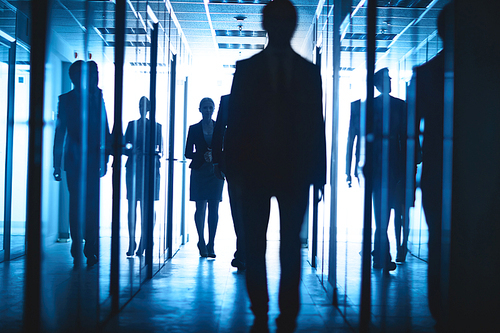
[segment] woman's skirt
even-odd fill
[[[217,200],[222,201],[222,193],[224,181],[219,179],[215,177],[213,163],[204,163],[200,168],[196,169],[191,169],[190,184],[190,201]]]
[[[144,192],[146,188],[143,184],[143,172],[136,170],[135,174],[131,167],[126,167],[126,178],[127,200],[134,200],[134,192],[133,190],[135,181],[135,201],[142,201],[145,194]],[[159,200],[160,184],[160,175],[159,168],[155,170],[154,193],[154,200],[157,201]]]

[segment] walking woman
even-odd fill
[[[213,131],[216,122],[212,120],[215,105],[211,98],[206,97],[202,99],[199,106],[199,110],[202,115],[202,120],[198,123],[190,126],[188,133],[185,153],[185,157],[192,160],[189,166],[191,168],[190,187],[190,200],[196,202],[195,221],[199,239],[198,244],[200,256],[214,258],[216,257],[214,250],[214,242],[218,221],[218,208],[222,198],[222,192],[224,181],[215,177],[212,159],[212,151],[211,147]],[[204,233],[205,218],[207,205],[208,207],[208,228],[209,234],[208,243],[205,242]]]

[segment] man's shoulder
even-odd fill
[[[423,72],[427,72],[431,73],[441,69],[442,71],[444,68],[444,55],[443,51],[441,51],[435,56],[431,59],[425,63],[421,65],[415,67],[414,70],[420,73]]]
[[[70,91],[63,94],[59,95],[59,100],[67,100],[74,99],[76,97],[76,93],[75,90],[70,90]]]

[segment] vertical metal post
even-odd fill
[[[365,180],[364,207],[363,239],[362,256],[361,306],[360,311],[360,332],[368,332],[369,330],[371,307],[371,234],[372,212],[372,202],[373,176],[372,172],[373,168],[373,143],[374,137],[373,128],[368,126],[373,125],[374,99],[374,82],[376,21],[377,9],[375,0],[368,0],[367,29],[367,91],[365,121],[365,141],[365,161],[363,172]]]
[[[168,175],[167,212],[167,258],[171,258],[173,254],[172,246],[173,244],[173,234],[172,236],[173,228],[173,192],[174,170],[174,146],[175,114],[175,103],[176,71],[176,55],[173,55],[171,65],[170,63],[171,69],[170,100],[170,108],[169,131],[169,146],[168,169]]]
[[[43,125],[46,49],[50,0],[31,1],[31,12],[38,15],[32,15],[31,31],[30,80],[29,131],[28,151],[27,208],[27,217],[26,234],[27,238],[25,280],[23,323],[25,332],[36,332],[41,331],[41,260],[42,256],[41,237],[41,203],[42,169]]]
[[[336,269],[337,265],[337,192],[338,181],[337,179],[338,169],[338,119],[339,115],[340,73],[340,69],[341,53],[340,49],[341,43],[341,34],[340,29],[344,15],[342,9],[346,6],[342,3],[347,0],[334,0],[333,23],[329,23],[333,28],[332,32],[333,36],[327,36],[327,41],[333,38],[332,55],[333,81],[332,92],[332,140],[330,181],[331,195],[330,233],[330,249],[328,278],[330,285],[333,289],[333,304],[338,304],[337,293],[337,273]],[[328,28],[328,34],[330,34],[330,28]]]
[[[157,70],[158,42],[158,23],[153,23],[153,27],[151,39],[150,70],[150,101],[151,105],[150,116],[150,127],[147,149],[148,152],[147,157],[149,161],[148,167],[147,178],[148,183],[146,196],[147,226],[146,260],[147,270],[147,278],[152,278],[153,274],[153,230],[155,215],[154,210],[155,170],[156,120],[156,92]]]
[[[112,312],[116,314],[119,310],[119,273],[120,225],[120,208],[122,145],[122,118],[123,96],[123,78],[125,31],[125,25],[126,5],[125,0],[117,0],[115,7],[115,77],[114,110],[113,145],[113,162],[114,164],[112,178],[113,185],[112,204],[112,227],[111,250],[111,261],[110,292],[112,296]]]
[[[189,237],[187,233],[187,229],[185,219],[186,207],[185,203],[186,193],[186,176],[187,174],[186,159],[184,155],[182,158],[182,186],[181,215],[181,223],[182,245],[186,244],[189,240]],[[186,77],[184,85],[184,93],[183,128],[183,138],[187,138],[187,112],[188,90],[188,77]],[[183,152],[185,151],[186,145],[185,139],[183,142]]]
[[[4,232],[3,236],[4,256],[4,260],[6,261],[10,260],[11,246],[11,231],[12,195],[12,185],[13,163],[13,142],[14,120],[15,86],[15,73],[16,51],[16,42],[11,42],[9,52],[8,86],[8,99],[6,133],[6,143],[5,166],[4,210]]]

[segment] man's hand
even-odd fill
[[[352,186],[352,180],[351,175],[347,175],[346,181],[348,185],[349,188],[353,187]]]
[[[225,175],[223,173],[220,169],[218,164],[216,162],[214,165],[214,171],[215,177],[221,180],[223,180],[225,179]]]
[[[105,162],[102,167],[99,168],[100,177],[102,177],[106,175],[107,171],[107,165]]]
[[[54,178],[56,181],[60,181],[62,180],[62,176],[60,167],[54,167],[54,171],[53,174]]]

